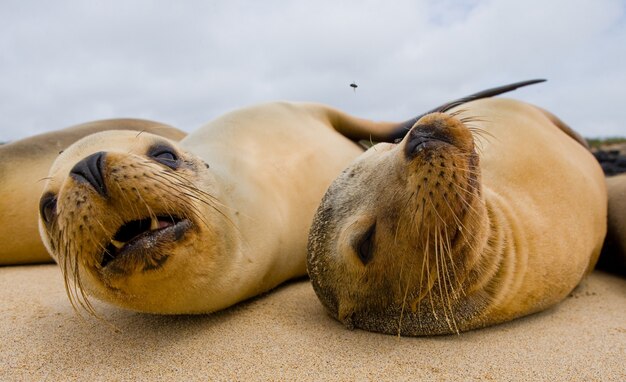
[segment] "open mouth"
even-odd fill
[[[105,267],[114,260],[138,250],[148,250],[158,244],[167,241],[169,242],[179,240],[187,229],[192,225],[189,220],[167,215],[130,221],[121,226],[111,240],[105,249],[102,256],[101,267]]]

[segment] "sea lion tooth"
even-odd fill
[[[111,243],[118,249],[119,249],[123,248],[126,243],[121,242],[114,239],[111,239]]]
[[[160,224],[159,221],[156,216],[152,216],[151,219],[151,223],[150,230],[156,230],[160,228]]]

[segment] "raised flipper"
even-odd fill
[[[424,116],[431,113],[440,112],[445,112],[455,107],[474,100],[492,97],[515,90],[519,88],[538,83],[545,82],[545,79],[535,79],[515,83],[488,89],[452,101],[439,106],[431,110],[405,122],[395,131],[392,133],[387,141],[392,141],[403,138],[417,121]]]
[[[518,88],[546,81],[543,79],[534,79],[488,89],[446,103],[416,117],[401,123],[395,122],[376,122],[351,116],[336,109],[321,105],[308,105],[321,119],[326,119],[333,128],[343,135],[355,141],[362,140],[369,140],[377,142],[392,142],[397,140],[403,138],[413,125],[421,118],[425,115],[435,112],[444,112],[454,107],[471,101],[495,96],[512,91]]]

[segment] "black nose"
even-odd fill
[[[446,143],[451,144],[451,137],[442,129],[438,128],[435,126],[425,125],[427,126],[417,126],[410,131],[406,144],[404,148],[406,157],[410,160],[423,149],[437,144],[438,143]]]
[[[70,174],[74,179],[80,182],[85,182],[89,184],[102,196],[106,196],[106,189],[103,174],[103,169],[106,152],[98,152],[88,156],[80,161],[71,169]]]

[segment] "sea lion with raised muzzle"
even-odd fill
[[[404,139],[396,144],[382,143],[375,145],[357,159],[331,184],[316,213],[309,237],[308,252],[308,271],[318,297],[331,314],[347,326],[385,333],[414,336],[455,333],[499,323],[546,309],[564,299],[593,268],[600,252],[606,231],[607,197],[602,170],[581,138],[553,115],[532,105],[508,99],[484,99],[427,115],[418,120]]]

